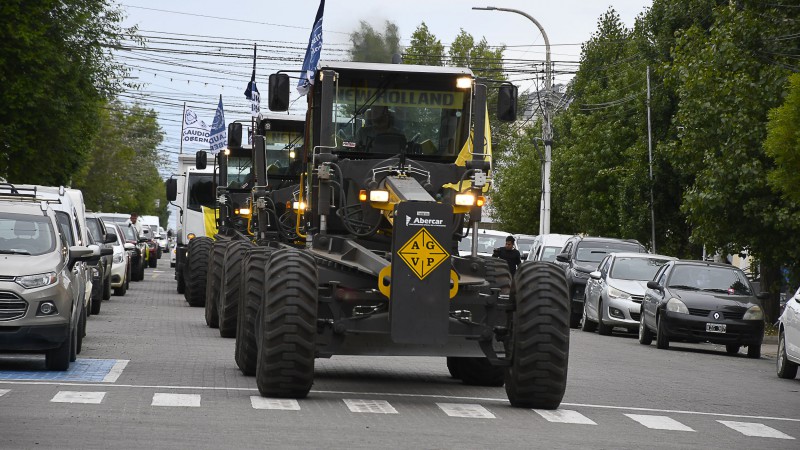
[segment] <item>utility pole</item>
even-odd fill
[[[650,204],[651,226],[652,252],[656,254],[655,218],[654,213],[654,195],[653,191],[654,187],[653,168],[652,142],[651,121],[650,94],[650,70],[648,64],[647,69],[647,112],[648,134],[649,171],[650,185]]]
[[[550,121],[551,119],[548,104],[551,93],[551,74],[552,70],[550,46],[548,37],[543,27],[538,21],[528,14],[522,11],[514,9],[493,7],[473,7],[472,10],[492,10],[510,12],[522,15],[527,18],[537,26],[544,39],[546,50],[545,83],[545,98],[542,105],[543,117],[543,138],[545,145],[545,158],[542,171],[542,196],[540,206],[540,234],[550,234],[551,195],[550,182],[550,176],[552,161],[552,133]]]

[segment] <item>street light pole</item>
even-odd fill
[[[552,161],[552,148],[551,150],[552,138],[551,119],[548,104],[551,93],[551,74],[552,70],[551,61],[550,45],[548,37],[543,27],[538,21],[528,14],[522,11],[514,9],[494,7],[473,7],[472,10],[492,10],[510,12],[522,15],[527,18],[537,26],[544,39],[546,50],[545,85],[545,99],[542,105],[543,123],[543,138],[545,145],[545,159],[542,171],[542,195],[540,215],[540,234],[549,234],[550,232],[551,193],[550,184],[550,176]]]

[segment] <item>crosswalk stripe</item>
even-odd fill
[[[297,411],[301,409],[298,401],[294,399],[280,399],[266,398],[259,396],[250,396],[251,404],[254,409],[281,410],[292,410]]]
[[[626,416],[648,428],[661,430],[684,431],[694,432],[695,430],[667,416],[646,415],[630,414],[623,414]]]
[[[449,416],[451,417],[470,418],[486,418],[491,419],[495,418],[494,414],[489,411],[481,405],[473,404],[447,403],[437,403],[437,406]]]
[[[104,398],[106,392],[96,392],[74,391],[60,391],[49,401],[59,403],[71,403],[94,404],[100,404]]]
[[[360,413],[396,414],[398,413],[397,410],[386,401],[382,400],[345,399],[343,400],[351,412]]]
[[[775,429],[760,423],[742,422],[732,421],[716,420],[720,423],[730,428],[747,436],[773,438],[794,440],[795,438]]]
[[[152,401],[151,406],[163,406],[186,407],[200,407],[201,397],[199,394],[183,394],[161,393],[155,393]]]
[[[535,412],[550,422],[558,423],[579,424],[596,425],[595,422],[577,411],[561,409],[553,410],[548,410],[534,409]]]
[[[11,391],[8,389],[0,389],[0,397],[1,397]]]

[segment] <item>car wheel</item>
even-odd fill
[[[656,345],[658,349],[669,349],[669,339],[666,333],[666,327],[664,323],[663,318],[657,317]]]
[[[649,345],[652,343],[653,337],[652,333],[647,327],[644,322],[644,311],[642,310],[640,314],[639,331],[639,343],[643,345]]]
[[[596,328],[597,324],[594,322],[589,320],[586,313],[586,304],[584,303],[583,313],[582,317],[581,330],[587,332],[594,332]]]
[[[740,345],[731,344],[727,344],[726,347],[726,353],[730,355],[734,355],[738,354],[741,347]]]
[[[783,331],[781,331],[779,336],[778,349],[778,354],[776,360],[777,374],[780,378],[787,379],[793,379],[796,377],[798,369],[798,364],[794,363],[788,359],[785,346],[785,337]]]
[[[103,289],[102,299],[105,300],[109,300],[111,296],[111,289],[110,272],[111,268],[109,267],[108,266],[106,270],[110,273],[109,274],[105,279]]]
[[[748,345],[747,350],[747,354],[748,358],[756,359],[760,359],[761,355],[761,342],[759,342]]]
[[[71,348],[73,332],[70,332],[69,335],[60,346],[54,349],[47,350],[45,354],[45,366],[47,370],[66,371],[69,367],[71,352]]]
[[[603,306],[602,301],[598,301],[598,331],[600,335],[608,336],[612,334],[612,326],[604,324],[602,318],[603,320]]]

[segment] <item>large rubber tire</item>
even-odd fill
[[[232,242],[227,240],[218,240],[213,243],[209,257],[206,276],[205,295],[205,320],[207,325],[211,328],[218,328],[219,320],[218,313],[218,309],[223,266],[226,249]]]
[[[252,376],[256,374],[258,355],[258,346],[256,338],[256,322],[259,310],[261,306],[266,284],[266,268],[272,249],[270,248],[259,247],[247,250],[242,263],[243,266],[240,291],[240,305],[237,316],[237,321],[235,351],[235,362],[245,376]]]
[[[638,340],[640,344],[645,345],[650,345],[653,339],[653,335],[651,331],[647,327],[644,322],[644,310],[642,309],[640,313],[639,336]]]
[[[537,261],[523,263],[516,272],[512,289],[512,298],[516,308],[512,316],[509,349],[512,364],[506,369],[505,387],[511,406],[544,409],[556,409],[560,404],[566,389],[568,366],[570,330],[570,301],[563,269],[553,263]]]
[[[185,281],[183,268],[181,266],[181,270],[176,270],[177,292],[180,294],[185,294],[186,292],[186,285]]]
[[[102,298],[104,300],[109,300],[111,297],[111,282],[110,280],[111,276],[110,272],[112,267],[108,266],[107,266],[105,271],[109,274],[104,278],[104,282]]]
[[[786,351],[785,338],[783,330],[780,331],[778,345],[778,352],[776,362],[777,375],[783,379],[793,379],[796,377],[799,365],[789,360]]]
[[[603,305],[602,300],[598,300],[598,324],[597,326],[599,335],[607,336],[611,335],[613,327],[609,325],[603,324]]]
[[[229,244],[225,250],[222,268],[222,275],[221,284],[219,289],[218,322],[220,336],[226,338],[235,338],[237,325],[241,286],[242,264],[243,257],[246,249],[250,247],[250,243],[243,241],[234,241]]]
[[[657,349],[668,349],[670,344],[669,338],[666,333],[666,327],[661,317],[657,317],[656,343]]]
[[[209,237],[203,236],[194,238],[190,242],[187,251],[187,259],[184,269],[184,277],[186,281],[186,299],[190,306],[197,307],[201,307],[205,306],[206,300],[206,278],[208,267],[208,262],[213,242]]]
[[[265,298],[261,315],[261,331],[258,343],[258,357],[256,375],[257,386],[262,396],[285,398],[305,398],[310,390],[313,383],[317,328],[318,274],[315,260],[308,252],[295,249],[282,249],[273,252],[267,266]]]
[[[70,334],[59,347],[45,351],[45,366],[47,370],[62,371],[68,370],[70,362],[71,348],[73,331]]]
[[[581,326],[581,330],[587,332],[594,332],[597,327],[597,323],[590,320],[586,313],[586,304],[584,303]]]

